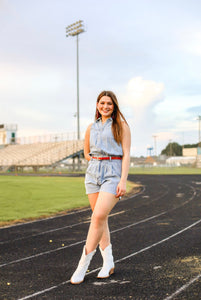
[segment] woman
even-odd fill
[[[96,251],[98,245],[103,258],[103,266],[98,274],[97,278],[108,278],[114,271],[114,264],[112,252],[112,246],[110,242],[110,234],[108,224],[108,215],[117,202],[119,198],[123,196],[126,192],[126,182],[129,170],[130,154],[130,130],[124,117],[119,108],[117,99],[113,92],[109,91],[104,91],[98,96],[96,106],[95,123],[89,125],[85,135],[85,139],[84,154],[89,163],[86,173],[85,181],[86,191],[93,212],[85,246],[84,246],[82,255],[76,270],[71,278],[71,284],[77,284],[82,283],[91,260]]]

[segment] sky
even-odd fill
[[[77,132],[76,113],[77,109],[76,78],[76,37],[66,37],[66,27],[79,20],[84,20],[85,32],[79,35],[79,76],[80,98],[80,129],[83,137],[87,127],[94,119],[96,100],[99,93],[104,90],[111,90],[116,94],[120,107],[130,126],[132,139],[131,150],[131,156],[146,156],[148,147],[154,147],[152,154],[160,154],[170,141],[181,144],[198,143],[198,122],[197,118],[201,113],[201,0],[196,0],[93,0],[0,0],[0,124],[18,124],[18,137],[41,135],[56,133]]]

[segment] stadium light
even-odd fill
[[[84,32],[85,32],[84,27],[83,21],[81,20],[78,21],[66,27],[66,37],[72,36],[76,36],[77,38],[77,138],[79,141],[80,137],[80,122],[79,105],[79,47],[78,43],[79,39],[78,40],[78,35]]]
[[[170,149],[170,158],[172,155],[172,139],[169,139]]]
[[[201,116],[199,115],[196,120],[200,121],[199,122],[198,127],[198,147],[200,147],[201,145],[200,146],[201,139],[200,134],[201,124],[200,126]]]
[[[151,136],[154,138],[154,145],[155,155],[157,158],[157,151],[156,138],[159,137],[155,135]]]

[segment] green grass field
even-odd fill
[[[5,225],[9,222],[39,218],[55,214],[64,211],[89,205],[88,198],[85,192],[84,181],[84,177],[44,177],[22,176],[0,176],[0,225]],[[128,190],[130,190],[133,185],[132,183],[128,183]]]
[[[1,189],[0,198],[0,222],[15,220],[35,218],[48,215],[54,214],[61,211],[83,206],[87,206],[88,204],[87,196],[85,195],[84,178],[54,177],[10,176],[0,176],[0,191]]]
[[[64,177],[16,176],[0,176],[0,227],[11,222],[18,222],[22,220],[27,220],[45,217],[76,208],[85,207],[89,205],[87,195],[85,194],[84,177]],[[201,169],[177,167],[178,168],[167,168],[152,167],[148,168],[131,168],[129,174],[156,174],[154,175],[163,174],[201,174]],[[128,182],[127,191],[131,190],[134,183]]]
[[[201,175],[201,169],[196,168],[180,167],[140,167],[136,168],[131,168],[129,172],[131,174],[141,174],[166,175],[175,175],[184,174],[188,175],[199,174]]]

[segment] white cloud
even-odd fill
[[[201,31],[197,30],[196,31],[194,27],[192,30],[188,30],[183,33],[184,34],[180,36],[181,44],[182,49],[188,53],[198,56],[201,56]],[[201,25],[200,23],[199,26]]]
[[[186,120],[182,120],[184,121],[181,121],[178,123],[176,128],[174,129],[173,130],[173,131],[184,132],[188,132],[197,131],[198,129],[198,124],[197,122],[192,120],[193,121]]]
[[[163,91],[164,93],[164,84],[162,83],[158,83],[154,81],[150,80],[144,80],[141,76],[130,79],[126,87],[126,91],[125,94],[120,97],[122,105],[122,106],[126,106],[132,108],[134,115],[137,120],[141,120],[142,119],[145,112],[149,109],[153,108],[157,103],[162,101],[164,98]]]
[[[50,120],[50,116],[37,110],[22,108],[15,110],[17,116],[22,119],[29,120],[31,119],[34,122],[41,122],[39,121],[43,120],[43,122]]]
[[[61,86],[61,74],[56,70],[49,68],[37,65],[37,66],[28,65],[5,64],[0,64],[0,77],[2,78],[0,82],[1,93],[3,92],[7,94],[10,93],[12,94],[14,90],[15,93],[24,94],[28,92],[28,94],[38,92],[54,92],[58,90]]]
[[[163,141],[174,140],[178,138],[178,137],[175,133],[171,132],[158,132],[152,135],[155,136],[156,136],[156,140]]]
[[[0,12],[4,12],[8,9],[6,8],[9,8],[9,4],[8,1],[4,0],[0,0]]]
[[[198,125],[196,121],[192,124],[186,123],[199,113],[195,110],[190,112],[188,108],[200,106],[200,86],[201,74],[200,70],[201,42],[200,1],[193,0],[194,5],[188,1],[178,0],[172,5],[154,1],[147,6],[148,1],[130,1],[126,7],[122,1],[104,1],[92,5],[89,0],[78,6],[76,1],[69,6],[67,1],[61,1],[62,5],[49,1],[48,9],[45,1],[18,1],[0,0],[1,47],[0,82],[0,102],[1,106],[0,115],[1,122],[10,123],[17,123],[22,134],[30,135],[42,132],[61,131],[77,131],[77,121],[73,116],[76,111],[76,50],[75,39],[65,39],[65,26],[74,22],[73,18],[77,15],[83,15],[87,31],[80,39],[80,130],[84,131],[89,123],[93,122],[97,92],[105,88],[114,90],[120,101],[122,111],[129,123],[132,134],[132,151],[136,154],[146,154],[146,144],[153,145],[153,133],[159,134],[157,149],[165,146],[169,139],[175,140],[174,133],[182,141],[181,132],[184,131],[186,142],[197,141]],[[126,21],[122,17],[122,13],[127,16]],[[131,39],[134,31],[136,36]],[[164,97],[164,86],[165,82],[165,100]],[[123,36],[118,34],[124,32]],[[116,8],[114,12],[114,2]]]
[[[26,126],[26,128],[20,129],[20,127],[17,133],[17,135],[19,138],[23,138],[26,137],[28,141],[28,139],[29,137],[38,136],[46,135],[47,137],[50,133],[50,131],[43,128],[39,129],[35,128],[36,127]]]

